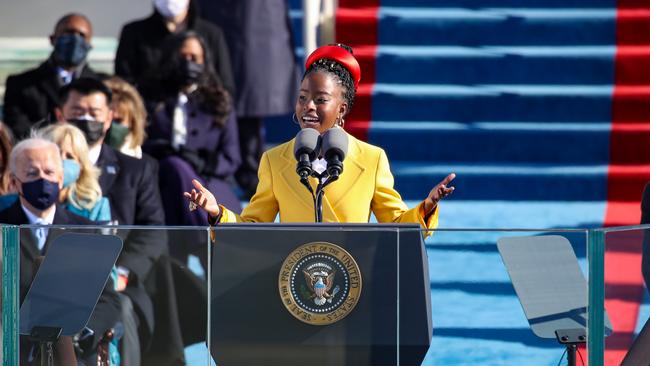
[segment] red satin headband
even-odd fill
[[[328,59],[336,61],[345,67],[350,73],[354,82],[355,91],[356,90],[360,81],[361,75],[360,65],[354,56],[344,48],[337,46],[331,46],[329,45],[320,47],[310,54],[305,64],[305,70],[308,70],[313,63],[320,59]]]

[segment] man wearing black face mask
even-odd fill
[[[4,105],[4,120],[18,138],[27,136],[32,126],[40,122],[48,123],[54,119],[54,110],[59,104],[58,90],[73,80],[82,77],[102,78],[102,76],[91,69],[86,63],[87,55],[91,48],[92,27],[89,21],[84,15],[74,13],[63,16],[57,23],[53,33],[49,38],[54,50],[48,59],[36,68],[17,75],[7,77]]]
[[[63,176],[62,162],[57,144],[41,139],[26,139],[15,146],[9,159],[11,174],[11,184],[19,196],[19,200],[8,208],[0,212],[0,223],[15,225],[88,225],[93,224],[89,220],[66,211],[63,207],[57,204],[59,190],[62,186]],[[46,253],[49,243],[61,234],[61,230],[56,230],[45,227],[30,229],[23,229],[20,233],[20,299],[22,303],[35,274],[36,259]],[[95,358],[97,343],[105,332],[114,327],[119,320],[120,306],[117,293],[113,290],[114,285],[110,278],[86,327],[95,334],[84,342],[82,359],[87,363]],[[21,340],[21,358],[27,359],[27,355],[33,347],[28,341]],[[57,343],[56,355],[63,351],[63,343]],[[73,304],[75,299],[70,299]]]

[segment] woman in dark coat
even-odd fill
[[[201,36],[193,31],[179,33],[168,40],[163,53],[163,61],[154,72],[155,77],[143,85],[143,94],[149,111],[150,123],[147,129],[148,138],[142,149],[158,159],[160,164],[159,181],[167,225],[208,225],[205,216],[195,212],[188,212],[181,193],[187,190],[190,178],[196,175],[222,198],[225,205],[237,212],[241,211],[240,201],[232,190],[228,181],[237,169],[241,161],[240,157],[235,113],[228,92],[223,89],[213,69],[209,50]]]
[[[199,15],[199,9],[195,0],[187,0],[186,8],[170,9],[163,8],[159,9],[160,5],[154,1],[154,11],[149,17],[126,24],[122,29],[115,61],[115,74],[138,87],[150,70],[155,68],[161,59],[164,44],[167,38],[182,31],[193,31],[200,35],[205,41],[212,53],[213,68],[222,81],[224,87],[232,96],[235,91],[235,86],[227,44],[222,31],[219,27],[201,19]]]

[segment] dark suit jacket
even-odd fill
[[[158,175],[156,162],[148,157],[137,159],[121,153],[104,143],[96,165],[102,170],[99,181],[103,194],[110,202],[112,217],[119,225],[160,226],[164,225],[164,213],[157,182]],[[131,273],[128,286],[125,292],[132,300],[137,310],[148,326],[149,332],[153,331],[154,313],[150,296],[146,293],[143,284],[153,265],[161,255],[168,252],[166,231],[161,230],[139,229],[135,230],[119,230],[118,235],[124,240],[124,247],[116,265],[129,269]],[[141,333],[144,341],[149,335]]]
[[[110,278],[91,316],[88,325],[96,334],[93,344],[94,347],[101,336],[119,321],[121,310],[118,295],[114,289],[114,283]],[[41,256],[30,230],[21,228],[20,235],[20,303],[24,300],[35,274],[35,264],[37,257]],[[0,223],[14,225],[24,225],[29,224],[28,219],[21,207],[19,200],[15,204],[0,212]],[[82,217],[66,211],[62,206],[57,205],[53,225],[93,225],[93,222]],[[49,243],[62,234],[61,230],[50,229],[45,247],[46,251]]]
[[[12,75],[7,78],[3,111],[5,123],[10,127],[17,138],[21,138],[28,135],[31,127],[38,122],[43,121],[55,120],[54,110],[60,103],[58,92],[62,84],[52,61],[49,59],[36,68],[17,75]],[[87,65],[82,68],[80,77],[86,77],[101,78],[102,75],[97,73]]]
[[[163,17],[156,11],[147,18],[129,23],[122,28],[115,60],[115,73],[130,82],[140,84],[151,70],[156,69],[161,58],[163,45],[166,38],[171,34],[165,26]],[[235,95],[235,86],[227,44],[221,28],[199,18],[198,10],[196,4],[191,0],[188,18],[188,29],[194,31],[204,38],[210,50],[214,63],[214,68],[221,79],[224,87],[231,95]]]
[[[96,165],[102,170],[99,181],[103,193],[110,202],[112,217],[120,225],[140,225],[144,226],[157,225],[164,226],[164,215],[157,182],[157,168],[153,159],[137,159],[123,154],[104,143]],[[123,266],[134,272],[140,278],[144,278],[148,272],[153,261],[166,251],[166,243],[162,240],[152,240],[142,241],[129,237],[122,254],[117,264]]]

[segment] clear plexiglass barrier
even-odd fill
[[[647,364],[650,333],[645,324],[650,315],[649,296],[644,279],[650,275],[650,260],[644,256],[645,227],[579,230],[515,229],[440,229],[430,233],[411,225],[251,224],[200,228],[178,227],[76,227],[2,226],[2,365],[37,364],[50,354],[56,365],[79,361],[89,364],[288,365],[320,364],[345,365],[553,365],[571,363],[591,365]]]

